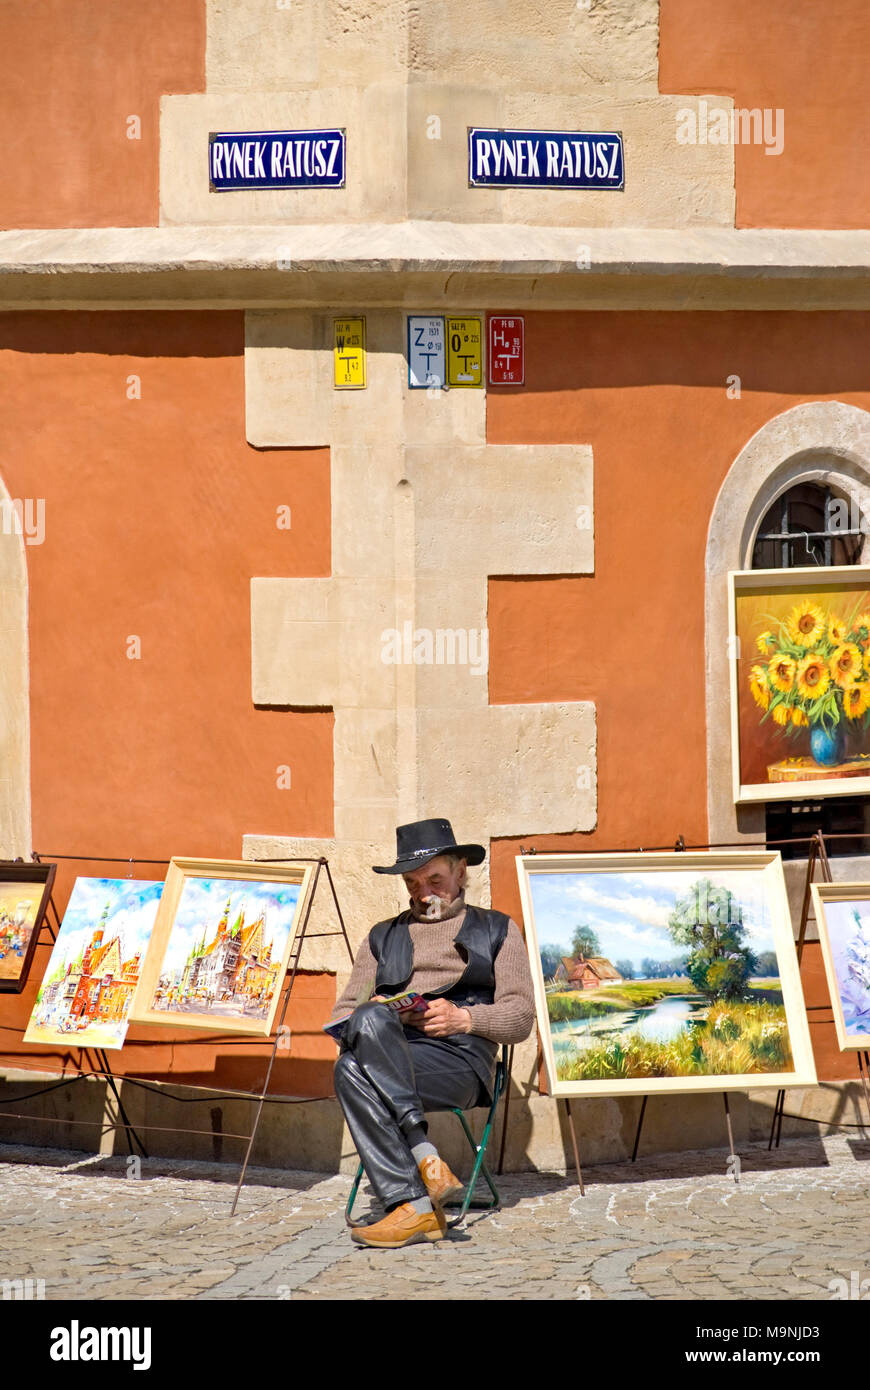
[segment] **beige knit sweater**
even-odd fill
[[[465,1006],[471,1017],[471,1032],[499,1043],[511,1044],[524,1040],[532,1030],[535,1014],[534,996],[526,948],[518,926],[510,919],[507,933],[494,965],[494,1003]],[[465,903],[461,895],[449,906],[450,915],[439,921],[413,920],[409,924],[415,966],[407,988],[425,996],[447,990],[460,979],[467,963],[453,942],[465,918]],[[374,994],[377,963],[366,937],[357,953],[350,978],[331,1015],[331,1022],[347,1014]]]

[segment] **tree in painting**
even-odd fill
[[[575,959],[582,957],[588,959],[598,957],[602,954],[599,939],[595,931],[585,924],[578,924],[574,930],[572,941],[571,954]]]
[[[685,898],[677,900],[668,920],[669,931],[676,943],[690,948],[687,964],[689,977],[697,990],[711,1000],[739,1001],[747,997],[747,982],[757,965],[755,956],[743,943],[745,935],[740,904],[728,888],[714,886],[708,879],[701,879],[690,888]]]
[[[558,968],[565,950],[558,945],[550,943],[542,943],[539,949],[543,974],[545,979],[552,979]]]

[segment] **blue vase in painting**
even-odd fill
[[[843,761],[845,742],[845,733],[842,725],[837,725],[830,731],[820,723],[812,728],[810,736],[810,748],[813,759],[820,765],[827,767],[834,766]]]

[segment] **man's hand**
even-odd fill
[[[402,1012],[400,1016],[403,1024],[420,1029],[428,1036],[435,1038],[442,1038],[459,1033],[468,1034],[471,1030],[471,1016],[467,1009],[460,1008],[442,997],[428,1001],[426,1012]]]

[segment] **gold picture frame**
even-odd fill
[[[870,882],[811,883],[812,899],[840,1051],[870,1051]],[[864,904],[867,920],[865,929],[856,904]],[[863,959],[865,950],[869,953],[867,963]]]
[[[302,864],[174,858],[170,862],[161,901],[130,1012],[130,1022],[228,1032],[263,1037],[271,1035],[285,975],[312,891],[313,867]]]
[[[780,854],[764,851],[605,854],[534,854],[516,858],[541,1041],[551,1095],[558,1097],[692,1093],[815,1085],[816,1077]],[[704,927],[712,927],[713,945],[704,946]]]
[[[870,794],[870,566],[840,566],[728,572],[730,696],[733,796],[736,803]]]

